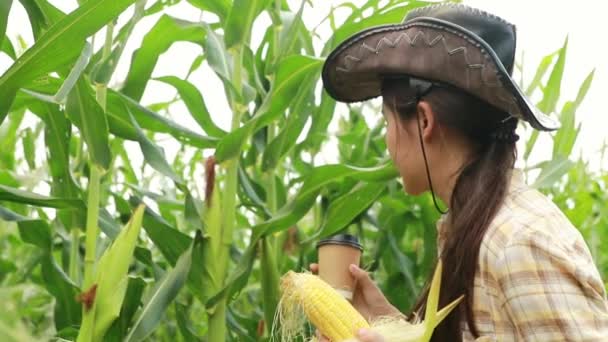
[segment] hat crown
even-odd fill
[[[457,25],[474,34],[487,43],[494,51],[507,71],[511,76],[513,70],[516,44],[516,31],[514,25],[497,16],[465,5],[449,3],[435,5],[425,6],[409,12],[404,21],[405,23],[415,19],[429,18],[442,20]]]

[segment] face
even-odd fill
[[[418,129],[417,123],[415,117],[407,120],[401,120],[395,112],[389,106],[383,105],[383,114],[386,121],[386,135],[385,137],[388,151],[398,170],[402,178],[405,190],[408,194],[417,195],[428,190],[428,182],[426,176],[424,162],[420,145]]]

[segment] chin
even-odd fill
[[[414,186],[415,182],[407,182],[403,177],[402,179],[404,190],[407,194],[415,196],[419,195],[425,192],[427,190],[420,187]]]

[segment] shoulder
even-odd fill
[[[517,186],[512,186],[501,208],[490,225],[482,243],[482,248],[488,249],[490,253],[497,257],[504,254],[504,250],[519,246],[531,249],[548,247],[570,253],[574,251],[588,253],[586,244],[580,232],[554,203],[546,196],[535,189],[522,183]]]
[[[518,193],[509,195],[483,240],[480,255],[484,255],[485,267],[497,282],[501,283],[507,297],[519,292],[508,289],[528,289],[535,286],[537,290],[547,287],[558,286],[581,290],[589,296],[599,299],[605,298],[605,289],[601,278],[584,238],[555,204],[543,194],[534,189],[527,187]]]

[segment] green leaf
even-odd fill
[[[532,187],[537,188],[548,188],[554,185],[558,181],[574,166],[574,163],[570,161],[567,157],[560,156],[547,162],[543,162],[541,171],[537,178]]]
[[[114,125],[114,130],[120,126],[127,135],[125,138],[132,140],[138,140],[136,129],[132,124],[129,113],[133,115],[138,124],[141,128],[159,133],[167,133],[171,135],[182,143],[201,148],[211,148],[215,146],[217,138],[203,136],[177,124],[146,108],[131,98],[113,90],[108,90],[108,118],[110,123]]]
[[[180,302],[175,302],[176,321],[180,332],[185,341],[201,341],[201,339],[197,337],[195,332],[190,321],[189,314],[188,310],[186,306],[179,303]]]
[[[564,71],[568,42],[568,38],[566,38],[563,47],[559,51],[557,60],[553,68],[548,81],[543,91],[544,95],[538,106],[541,111],[547,114],[554,113],[557,102],[559,98],[562,79]]]
[[[90,1],[75,10],[56,23],[37,40],[35,44],[24,53],[3,75],[0,80],[0,123],[2,122],[11,105],[18,88],[37,77],[55,71],[59,68],[69,64],[78,57],[83,48],[87,38],[121,13],[136,0],[101,0],[97,1]]]
[[[220,18],[220,22],[225,21],[227,17],[231,7],[231,0],[188,0],[188,2],[199,9],[211,12],[215,14]]]
[[[270,92],[266,97],[253,119],[238,129],[228,134],[218,143],[215,155],[218,163],[234,158],[239,154],[247,139],[258,129],[267,125],[274,120],[290,105],[302,84],[306,82],[307,77],[317,76],[323,60],[311,57],[298,55],[285,58],[278,67],[277,75]]]
[[[78,287],[73,283],[59,266],[51,254],[47,254],[45,257],[41,258],[41,266],[43,283],[47,290],[55,299],[54,317],[56,330],[59,331],[65,328],[80,325],[82,306],[76,301],[76,297],[79,292]]]
[[[326,44],[323,51],[327,51],[332,49],[352,35],[364,29],[375,26],[400,23],[408,12],[413,9],[419,7],[429,4],[432,2],[420,1],[410,1],[405,4],[401,4],[398,6],[393,6],[389,8],[385,8],[380,11],[376,11],[376,13],[365,18],[360,18],[358,15],[352,16],[335,31],[331,39]]]
[[[308,108],[310,97],[312,90],[312,78],[309,78],[308,83],[304,83],[298,93],[285,124],[282,128],[282,130],[268,145],[264,150],[262,161],[262,171],[267,171],[275,168],[283,157],[295,146],[298,137],[310,115],[311,110]]]
[[[14,60],[17,59],[14,48],[8,36],[5,36],[0,45],[0,52],[3,52],[8,55],[8,56]]]
[[[8,17],[11,7],[12,3],[12,0],[7,0],[0,3],[0,45],[2,45],[3,41],[4,38],[5,40],[5,34],[7,25]]]
[[[108,137],[109,133],[106,115],[104,111],[89,91],[90,87],[83,77],[78,81],[76,86],[68,96],[66,107],[66,112],[71,121],[78,127],[83,137],[87,144],[89,155],[93,162],[105,170],[109,169],[112,158],[110,150]]]
[[[241,290],[246,284],[254,263],[259,239],[266,235],[281,231],[294,224],[308,212],[314,203],[322,187],[338,179],[349,177],[357,180],[374,181],[380,181],[395,178],[398,174],[393,164],[390,162],[380,166],[369,168],[359,168],[341,164],[335,165],[327,165],[318,167],[307,177],[297,195],[287,204],[283,207],[269,220],[257,225],[252,228],[253,233],[249,246],[241,258],[233,272],[229,276],[224,287],[214,295],[210,297],[206,304],[207,308],[213,307],[218,301],[226,296],[230,299]]]
[[[54,95],[41,94],[36,92],[25,89],[22,89],[22,91],[40,100],[47,102],[59,104],[63,104],[66,98],[80,77],[87,65],[92,52],[92,44],[86,43],[81,54],[63,83]]]
[[[551,65],[553,61],[555,56],[560,52],[558,51],[544,57],[537,68],[536,73],[533,79],[528,86],[525,91],[526,95],[531,96],[535,89],[538,88],[541,84],[542,79],[548,70],[549,66]]]
[[[378,183],[367,183],[356,186],[348,193],[331,202],[327,210],[323,224],[317,238],[324,238],[336,233],[349,224],[362,212],[370,206],[386,188],[384,184]]]
[[[167,51],[173,43],[180,41],[187,41],[202,45],[205,34],[205,30],[201,24],[178,19],[164,14],[144,37],[141,46],[133,54],[132,60],[122,93],[136,101],[140,100],[144,92],[146,85],[152,74],[154,68],[160,55]]]
[[[174,76],[167,76],[163,77],[155,78],[155,80],[171,85],[177,90],[182,100],[195,120],[207,134],[213,137],[222,137],[226,135],[226,132],[220,128],[214,123],[210,114],[206,106],[202,95],[194,85],[187,81]]]
[[[227,48],[230,48],[238,44],[244,45],[247,44],[251,34],[251,29],[255,19],[270,2],[269,0],[235,0],[229,14],[224,28],[225,34],[225,40]]]
[[[105,336],[105,340],[116,341],[121,340],[126,334],[136,312],[140,306],[143,293],[147,283],[141,277],[129,277],[125,298],[119,316],[112,325]]]
[[[78,199],[81,192],[75,182],[70,169],[70,164],[69,145],[71,138],[71,126],[70,122],[63,113],[59,110],[58,106],[47,103],[39,115],[45,124],[44,136],[45,144],[47,148],[47,163],[52,180],[51,187],[51,195],[66,198]],[[69,229],[76,227],[84,227],[85,218],[83,212],[69,210],[59,210],[58,214],[59,218],[65,227]]]
[[[281,22],[283,27],[280,31],[279,36],[279,43],[277,49],[278,53],[275,57],[273,54],[273,61],[268,71],[273,73],[273,69],[277,62],[281,60],[286,56],[298,53],[297,49],[299,40],[299,34],[301,30],[305,28],[302,18],[303,9],[306,1],[302,1],[299,9],[297,13],[289,12],[281,12]]]
[[[131,115],[131,123],[135,128],[141,150],[147,163],[160,173],[168,177],[178,184],[182,184],[183,180],[174,172],[172,168],[166,160],[164,155],[164,151],[159,147],[147,138],[133,117]]]
[[[143,221],[143,226],[148,236],[171,265],[175,265],[179,256],[187,250],[192,241],[192,239],[183,233],[174,228],[160,216],[149,208],[146,208]],[[133,196],[130,200],[131,205],[134,206],[141,204],[141,200]]]
[[[576,98],[574,102],[570,101],[566,102],[560,114],[560,119],[561,127],[554,136],[553,156],[554,158],[560,155],[565,157],[569,156],[573,148],[580,129],[580,124],[576,127],[575,116],[576,112],[581,103],[584,99],[593,79],[595,70],[593,70],[584,80],[580,87]]]
[[[35,219],[37,220],[22,220],[18,221],[18,226],[20,235],[22,240],[27,243],[33,244],[42,249],[48,251],[50,251],[52,247],[52,229],[46,221]]]
[[[167,308],[175,298],[186,281],[192,260],[192,251],[194,244],[192,244],[179,258],[174,268],[168,271],[152,290],[147,294],[143,305],[134,324],[124,342],[141,341],[147,338],[154,330],[160,321],[164,313]]]
[[[133,254],[142,224],[143,215],[145,206],[141,204],[135,211],[124,229],[119,234],[109,247],[105,250],[98,263],[96,284],[98,285],[97,290],[95,306],[95,311],[94,340],[102,340],[107,330],[115,319],[118,318],[127,289],[128,281],[128,270],[133,258]]]
[[[83,209],[85,204],[81,200],[75,199],[52,197],[43,196],[38,194],[18,189],[0,185],[0,201],[6,201],[19,203],[60,209],[65,208],[74,208]]]
[[[97,84],[108,84],[116,68],[121,57],[127,42],[135,26],[143,16],[146,3],[147,0],[137,0],[134,12],[130,20],[121,30],[118,37],[114,40],[116,46],[104,60],[100,55],[99,59],[92,68],[90,75],[93,82]],[[100,53],[103,53],[103,49],[101,49]]]
[[[24,130],[24,135],[22,139],[23,151],[26,161],[30,170],[34,170],[36,168],[35,157],[35,151],[36,153],[35,144],[35,138],[33,131],[29,127]]]

